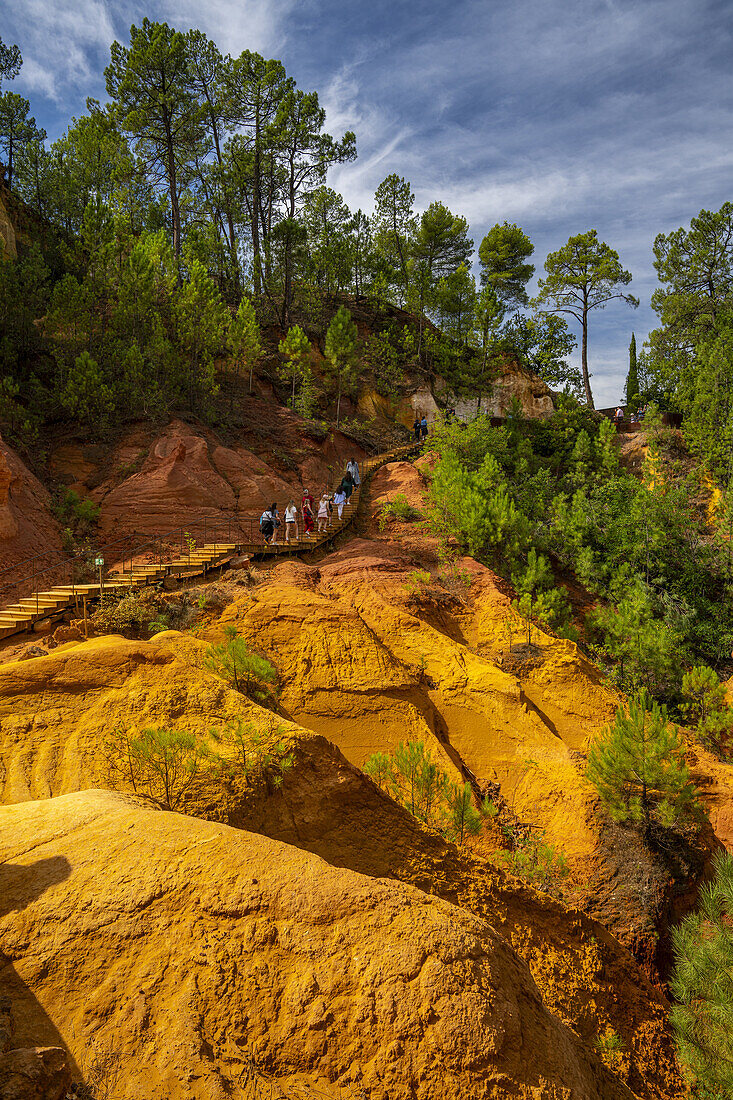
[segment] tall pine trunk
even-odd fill
[[[590,383],[588,367],[588,307],[587,302],[584,302],[582,319],[582,369],[584,386],[587,406],[591,409],[595,409]]]

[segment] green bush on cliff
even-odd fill
[[[366,761],[363,770],[380,788],[388,793],[426,827],[436,830],[448,839],[461,845],[467,836],[476,835],[480,830],[483,817],[474,804],[470,783],[454,784],[440,767],[422,741],[400,742],[392,754],[377,752]]]
[[[587,777],[595,787],[604,806],[616,822],[629,822],[642,828],[645,839],[649,839],[653,830],[687,823],[695,818],[698,807],[695,789],[685,762],[683,745],[678,731],[668,720],[666,708],[651,701],[646,692],[642,692],[624,708],[618,707],[614,721],[593,743],[588,756]]]
[[[204,768],[212,766],[218,759],[207,742],[199,739],[190,732],[153,727],[144,729],[138,733],[132,733],[119,726],[108,735],[106,746],[109,780],[114,787],[128,787],[166,810],[175,810],[182,804]]]
[[[265,658],[251,650],[244,639],[237,635],[236,628],[228,627],[226,641],[209,646],[204,657],[204,667],[232,685],[235,689],[259,702],[266,702],[272,694],[277,680],[277,673],[273,665]]]
[[[671,1021],[676,1037],[681,1061],[687,1070],[697,1097],[716,1100],[733,1095],[733,854],[719,851],[714,860],[715,880],[701,888],[697,912],[687,916],[672,933],[675,968],[670,985],[671,993],[678,1003],[672,1008]]]

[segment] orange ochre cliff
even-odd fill
[[[536,631],[530,653],[515,644],[522,628],[504,584],[489,570],[466,558],[440,586],[436,542],[414,523],[379,529],[379,505],[401,492],[418,509],[425,493],[424,460],[391,464],[374,476],[358,527],[334,551],[244,570],[211,586],[228,587],[222,610],[204,615],[197,632],[168,630],[142,641],[111,634],[6,652],[0,673],[0,1092],[4,1098],[86,1096],[72,1080],[118,1100],[212,1100],[266,1096],[385,1100],[458,1100],[519,1097],[537,1100],[669,1100],[686,1095],[675,1059],[663,986],[665,926],[693,900],[674,888],[631,832],[609,826],[584,775],[587,747],[620,701],[574,643]],[[181,515],[191,502],[235,509],[325,475],[353,446],[338,438],[328,455],[305,443],[291,474],[247,448],[229,448],[174,421],[131,471],[115,478],[69,449],[54,458],[72,484],[85,482],[102,507],[102,526],[138,525],[135,508],[155,525],[173,502]],[[408,740],[423,741],[448,775],[494,797],[506,818],[533,824],[568,859],[568,883],[561,900],[519,882],[492,858],[502,841],[496,828],[458,847],[424,828],[359,770],[369,756]],[[156,808],[109,768],[109,734],[161,726],[207,736],[215,726],[223,759],[236,755],[232,729],[280,737],[293,760],[278,783],[197,784],[174,812]],[[0,450],[0,537],[29,549],[59,539],[41,487],[5,447]],[[277,668],[277,713],[237,692],[206,665],[207,646],[224,639],[230,626]],[[717,844],[731,842],[733,771],[696,749],[690,754],[712,825],[691,857],[701,878]],[[604,1056],[603,1038],[618,1036],[616,1056]]]

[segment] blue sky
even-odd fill
[[[20,45],[26,62],[13,88],[29,97],[37,120],[56,138],[70,115],[83,112],[86,95],[104,98],[103,70],[113,37],[126,41],[130,23],[149,15],[183,29],[198,25],[229,53],[250,48],[281,59],[302,88],[319,90],[332,133],[355,129],[359,153],[358,161],[332,172],[331,182],[352,206],[369,210],[376,185],[392,170],[411,179],[419,210],[436,198],[468,218],[476,245],[492,223],[516,220],[535,243],[537,266],[571,234],[595,227],[635,276],[631,289],[642,301],[637,312],[617,303],[591,318],[590,359],[597,405],[618,401],[627,367],[627,350],[632,328],[639,344],[656,321],[648,303],[655,283],[651,249],[655,235],[683,225],[702,208],[717,209],[730,198],[733,173],[733,82],[731,78],[733,4],[706,0],[422,0],[149,0],[15,0],[0,7],[0,37]]]

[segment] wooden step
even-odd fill
[[[18,604],[13,606],[12,610],[21,610],[26,609],[32,611],[37,609],[41,612],[51,608],[56,609],[66,601],[36,599],[33,597],[26,599],[20,600]]]

